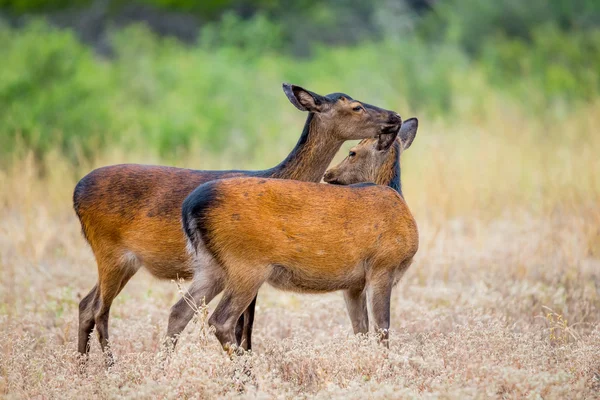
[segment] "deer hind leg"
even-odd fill
[[[79,317],[78,340],[78,352],[82,355],[89,353],[89,341],[90,335],[95,325],[95,311],[98,301],[98,284],[96,284],[87,295],[83,298],[79,304]]]
[[[361,333],[364,334],[368,333],[369,321],[366,294],[364,287],[360,289],[352,289],[344,291],[344,297],[346,305],[352,324],[354,333],[357,334]]]
[[[235,332],[237,345],[245,350],[251,350],[251,340],[257,296],[255,296],[251,303],[241,316],[237,323]]]
[[[244,312],[238,321],[235,327],[235,339],[238,346],[245,350],[252,350],[252,327],[254,324],[254,310],[256,307],[256,295],[248,307]]]
[[[223,290],[224,280],[224,274],[221,268],[217,265],[212,264],[198,268],[188,292],[189,296],[187,294],[178,301],[171,309],[168,323],[166,343],[175,346],[178,337],[188,324],[193,317],[196,311],[194,305],[200,305],[203,299],[206,305]]]
[[[102,350],[107,355],[107,363],[110,367],[114,362],[113,357],[108,345],[109,338],[108,329],[108,325],[110,309],[113,301],[131,278],[136,273],[140,266],[136,259],[130,257],[116,256],[100,258],[98,262],[99,276],[99,281],[96,287],[96,298],[94,310],[94,320],[98,337]]]
[[[237,345],[236,334],[236,324],[244,311],[248,309],[251,304],[256,297],[260,287],[266,280],[268,276],[268,267],[263,268],[259,267],[243,267],[234,269],[243,273],[240,274],[230,273],[228,277],[228,281],[222,298],[209,320],[209,324],[215,327],[215,334],[225,350],[230,354],[234,351],[233,345]]]
[[[89,341],[90,335],[96,325],[96,316],[100,308],[101,279],[79,303],[79,321],[78,344],[78,350],[80,354],[87,354],[89,351]],[[129,265],[124,266],[122,276],[117,276],[119,283],[119,287],[117,295],[127,282],[135,273],[137,269],[130,261],[125,263]],[[104,262],[99,262],[99,276],[103,276],[104,265],[111,264]],[[108,285],[104,277],[105,284]]]
[[[391,299],[391,294],[394,281],[393,276],[387,273],[381,273],[375,277],[371,277],[367,284],[367,297],[369,312],[369,319],[373,321],[375,330],[380,336],[380,340],[385,346],[389,348],[390,307]]]

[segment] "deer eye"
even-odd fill
[[[363,107],[359,105],[355,107],[353,107],[353,111],[357,111],[356,112],[363,110]]]
[[[356,154],[356,152],[352,151],[349,152],[349,157],[354,157]]]

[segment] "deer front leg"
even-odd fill
[[[361,333],[364,334],[368,333],[369,321],[367,304],[366,293],[362,287],[360,290],[355,289],[345,290],[344,293],[344,297],[348,313],[352,323],[354,333],[357,334]]]
[[[368,283],[367,288],[367,294],[369,306],[371,314],[369,318],[373,321],[375,330],[380,336],[380,342],[389,349],[390,306],[391,300],[391,294],[393,283],[392,278],[386,274],[384,274]]]

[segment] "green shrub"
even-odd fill
[[[491,78],[492,82],[513,92],[520,98],[527,95],[532,86],[541,91],[547,101],[539,106],[544,107],[551,101],[589,101],[598,96],[600,89],[600,80],[598,72],[600,67],[600,30],[594,30],[584,33],[577,32],[566,35],[553,25],[546,25],[535,29],[532,33],[531,45],[520,39],[503,39],[490,42],[485,48],[481,62]],[[522,85],[529,81],[531,85]]]
[[[20,139],[39,154],[57,145],[67,153],[74,153],[78,143],[87,143],[90,150],[109,141],[100,133],[105,131],[106,121],[110,120],[108,112],[109,97],[108,72],[105,64],[97,60],[90,49],[78,42],[71,32],[54,29],[43,23],[36,22],[21,30],[0,29],[0,58],[3,62],[0,84],[0,143],[4,151],[11,151],[16,139]]]
[[[595,101],[600,91],[597,71],[600,64],[600,30],[566,34],[554,25],[544,25],[534,29],[529,40],[499,36],[487,40],[480,57],[473,60],[457,45],[427,41],[414,35],[404,35],[350,47],[317,47],[311,58],[298,59],[277,51],[281,43],[268,37],[278,36],[279,28],[262,17],[242,23],[241,30],[262,38],[259,43],[238,40],[234,32],[237,22],[227,16],[220,24],[211,26],[213,38],[190,48],[173,39],[157,37],[142,25],[116,31],[111,38],[115,51],[113,59],[101,59],[66,30],[58,30],[38,21],[17,30],[0,25],[0,54],[3,64],[0,74],[0,157],[11,152],[21,143],[41,157],[51,149],[59,149],[75,162],[80,156],[89,157],[107,146],[142,149],[172,160],[198,147],[217,155],[227,149],[228,155],[256,159],[275,147],[291,147],[297,138],[304,116],[289,104],[281,92],[280,82],[292,82],[322,93],[345,91],[356,98],[384,107],[434,118],[466,113],[485,112],[484,103],[489,96],[510,96],[523,108],[543,117],[555,102],[570,108],[581,102]]]
[[[227,11],[219,22],[210,23],[204,26],[200,34],[200,42],[202,46],[207,49],[216,49],[224,47],[229,47],[245,53],[245,55],[256,57],[267,52],[279,51],[282,50],[284,42],[283,30],[281,26],[268,19],[265,15],[260,13],[248,20],[242,20],[237,14]]]
[[[551,1],[543,0],[510,0],[496,1],[474,0],[444,0],[436,3],[433,12],[426,16],[421,27],[421,31],[426,37],[440,41],[447,41],[459,46],[471,54],[478,53],[487,46],[489,40],[493,40],[499,37],[503,37],[528,41],[532,40],[535,32],[542,26],[553,25],[559,28],[563,32],[596,30],[600,28],[600,2],[593,0],[555,0]]]

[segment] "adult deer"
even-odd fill
[[[344,141],[372,137],[397,130],[402,121],[397,113],[354,100],[346,94],[338,93],[322,96],[294,85],[284,84],[282,88],[292,104],[308,114],[300,139],[290,154],[278,165],[270,169],[259,171],[204,171],[158,166],[123,164],[96,169],[80,180],[75,188],[73,198],[75,211],[81,223],[83,233],[95,256],[98,268],[98,282],[79,304],[78,351],[85,355],[89,350],[89,336],[95,325],[102,349],[112,363],[112,354],[107,350],[109,313],[112,302],[134,274],[143,266],[154,276],[161,279],[191,279],[198,265],[204,263],[203,259],[192,256],[186,249],[186,241],[180,224],[181,206],[186,196],[199,185],[209,181],[241,176],[264,177],[316,182],[320,180],[325,170]],[[167,336],[175,339],[191,319],[194,312],[183,299],[171,308]],[[250,348],[254,301],[246,314],[246,318],[240,318],[237,335],[244,348]],[[210,281],[195,280],[188,291],[199,302],[203,293],[211,291]]]
[[[397,141],[398,132],[362,141],[340,165],[327,174],[326,181],[347,184],[369,180],[380,184],[363,184],[344,187],[314,183],[247,177],[208,182],[195,189],[185,200],[182,207],[182,224],[192,247],[205,262],[197,269],[195,278],[205,289],[196,295],[205,296],[208,302],[221,291],[225,292],[209,321],[224,349],[230,353],[236,347],[235,326],[239,317],[255,297],[262,284],[266,282],[279,289],[307,293],[319,293],[343,290],[354,332],[367,332],[370,318],[387,345],[390,322],[390,299],[392,288],[408,268],[418,248],[418,233],[416,224],[401,194],[400,171],[400,152],[409,147],[416,135],[417,119],[411,119],[403,124]]]

